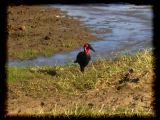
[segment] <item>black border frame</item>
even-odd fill
[[[153,90],[155,90],[154,97],[155,97],[154,104],[155,117],[152,116],[151,118],[160,118],[160,93],[159,89],[160,85],[160,74],[158,74],[160,70],[160,53],[159,55],[160,49],[160,45],[158,40],[160,37],[160,33],[159,35],[160,29],[159,23],[160,19],[160,0],[105,0],[107,1],[101,0],[78,0],[80,1],[73,0],[75,1],[67,0],[1,0],[0,3],[0,39],[1,37],[0,44],[0,118],[1,120],[6,119],[33,119],[31,118],[38,119],[54,119],[59,118],[57,119],[65,118],[70,119],[72,118],[81,119],[85,118],[94,119],[86,116],[74,117],[76,116],[61,116],[55,117],[44,115],[46,116],[5,116],[6,112],[6,108],[7,90],[7,81],[6,83],[7,78],[7,74],[5,66],[6,65],[7,57],[7,34],[8,36],[7,29],[7,8],[10,4],[19,5],[26,5],[53,4],[76,4],[95,3],[107,3],[105,4],[114,3],[127,3],[139,5],[152,5],[153,7],[153,15],[154,13],[153,20],[153,41],[152,41],[154,49],[153,52],[156,59],[154,64],[155,66],[154,73],[155,71],[156,77],[153,87]],[[132,116],[130,117],[126,116],[122,117],[118,116],[103,116],[99,118],[111,118],[109,119],[124,118],[130,119],[139,118],[144,118],[146,117],[140,116]],[[98,118],[93,118],[96,119]]]

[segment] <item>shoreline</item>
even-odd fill
[[[58,115],[63,114],[67,115],[76,114],[72,113],[72,109],[73,111],[76,104],[80,110],[85,110],[83,114],[87,115],[110,114],[120,114],[145,115],[149,114],[154,116],[153,107],[153,91],[152,87],[153,81],[156,77],[153,70],[154,66],[153,65],[154,58],[151,51],[146,50],[135,55],[131,56],[122,56],[114,61],[110,60],[100,60],[91,64],[87,66],[84,74],[81,74],[78,65],[57,66],[53,67],[52,66],[34,67],[26,68],[12,67],[8,67],[8,78],[7,82],[8,88],[7,115],[40,114]],[[81,115],[81,111],[77,112]],[[55,105],[57,106],[55,109]]]
[[[80,47],[86,42],[88,42],[96,40],[96,36],[92,34],[92,30],[85,26],[86,25],[77,19],[71,16],[69,16],[64,12],[57,8],[52,7],[40,6],[29,6],[21,5],[19,6],[9,6],[8,11],[8,56],[9,60],[16,60],[18,59],[23,60],[32,59],[39,56],[50,56],[60,52],[66,52]]]

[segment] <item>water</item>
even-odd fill
[[[67,14],[79,19],[87,26],[94,30],[93,34],[95,34],[99,40],[95,42],[91,42],[91,43],[93,47],[96,51],[95,53],[91,53],[92,55],[92,60],[94,60],[100,58],[114,58],[116,54],[121,53],[133,53],[137,51],[138,50],[146,48],[152,48],[152,35],[153,37],[152,29],[153,31],[152,22],[152,18],[153,16],[151,6],[137,6],[133,5],[111,4],[95,4],[93,5],[90,4],[86,5],[53,5],[49,7],[55,7],[59,8],[64,11],[67,11]],[[56,54],[50,57],[39,57],[35,58],[37,59],[20,61],[20,60],[9,61],[8,65],[13,66],[32,66],[55,65],[63,65],[68,63],[72,63],[75,59],[78,52],[82,50],[82,48],[80,48],[66,53]],[[111,32],[106,32],[109,31]]]

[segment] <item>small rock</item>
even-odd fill
[[[43,39],[48,40],[51,38],[49,36],[44,36],[46,37]]]
[[[134,96],[133,98],[134,100],[138,100],[139,98],[139,96]]]
[[[42,102],[39,104],[43,107],[45,105],[44,102]]]
[[[117,90],[120,90],[121,88],[121,86],[119,86],[118,85]]]
[[[26,31],[26,27],[24,26],[20,26],[19,29],[20,30],[24,31],[25,29]]]
[[[58,18],[61,16],[57,15],[55,16]]]
[[[89,108],[90,107],[93,107],[95,105],[92,103],[88,103]]]
[[[140,78],[133,78],[131,81],[131,82],[138,83],[139,79]]]
[[[133,69],[131,69],[133,68],[129,69],[129,73],[133,73]]]
[[[21,111],[21,109],[20,109],[16,112],[20,113]]]
[[[123,76],[126,78],[131,74],[129,73],[127,73]]]

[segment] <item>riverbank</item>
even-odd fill
[[[151,51],[146,50],[131,56],[123,56],[118,58],[114,60],[101,60],[91,63],[87,66],[84,74],[81,73],[78,65],[72,65],[49,67],[50,66],[38,67],[19,68],[17,67],[8,67],[8,101],[7,115],[41,115],[45,114],[54,115],[73,115],[77,116],[82,115],[90,116],[94,117],[102,115],[130,115],[147,116],[154,115],[153,106],[153,89],[152,91],[153,80],[155,79],[155,75],[153,71],[153,56]]]
[[[57,8],[50,8],[46,6],[29,6],[21,5],[19,6],[9,6],[8,11],[8,56],[9,60],[19,59],[23,60],[26,59],[30,59],[34,58],[38,56],[50,56],[56,53],[73,50],[73,49],[81,47],[85,42],[89,42],[95,40],[95,36],[91,34],[93,32],[88,28],[81,22],[79,20],[67,15],[66,13],[61,11]]]

